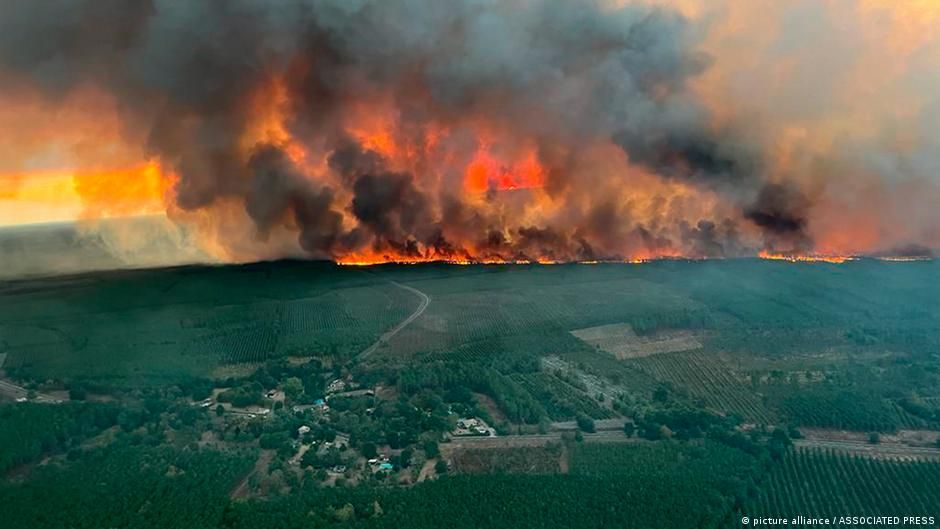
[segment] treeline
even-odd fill
[[[86,403],[65,403],[58,405],[27,403],[0,405],[0,474],[4,473],[14,466],[35,461],[43,455],[65,451],[77,446],[84,440],[118,423],[121,411],[118,407],[110,404]]]
[[[0,503],[3,507],[3,526],[21,528],[89,528],[112,527],[202,529],[218,526],[229,503],[228,494],[237,482],[250,469],[254,454],[238,454],[199,450],[176,450],[169,447],[150,448],[117,443],[104,448],[83,453],[63,468],[55,464],[35,469],[31,478],[22,484],[0,484]]]
[[[503,474],[448,477],[407,489],[358,487],[353,489],[307,487],[295,493],[267,501],[234,504],[220,522],[225,529],[270,528],[408,528],[467,527],[496,529],[561,527],[584,528],[726,528],[730,513],[757,493],[755,481],[761,470],[758,460],[748,454],[717,443],[692,443],[625,444],[579,444],[572,448],[570,475],[552,474],[533,475]]]
[[[537,359],[534,363],[525,357],[517,362],[506,361],[496,364],[488,364],[442,361],[411,365],[401,370],[397,379],[398,390],[407,395],[413,395],[425,388],[443,394],[454,391],[474,391],[491,397],[510,420],[520,423],[536,424],[548,415],[544,407],[518,383],[505,373],[510,372],[536,372],[538,368]]]
[[[630,324],[635,333],[640,336],[651,335],[660,330],[673,329],[702,329],[713,325],[714,318],[707,309],[682,309],[677,311],[647,313],[630,318]]]

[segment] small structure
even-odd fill
[[[344,391],[346,387],[346,383],[341,379],[334,379],[328,386],[326,392],[330,394]]]
[[[337,433],[333,444],[342,450],[344,446],[348,448],[350,440],[348,435],[340,433]]]
[[[390,462],[388,456],[384,455],[380,455],[379,457],[370,459],[369,458],[368,463],[373,473],[384,471],[390,471],[394,469],[394,466]]]
[[[474,417],[472,418],[462,418],[458,420],[455,430],[451,433],[455,436],[496,436],[495,430],[480,419]]]
[[[311,431],[310,427],[306,425],[303,425],[298,428],[298,435],[302,437]]]

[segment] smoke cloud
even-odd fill
[[[119,125],[105,147],[86,150],[98,166],[131,153],[160,167],[171,186],[163,199],[168,216],[202,237],[206,250],[223,259],[249,259],[298,254],[347,261],[450,259],[457,260],[585,260],[666,257],[733,257],[765,251],[811,253],[873,253],[908,247],[926,251],[940,243],[931,197],[940,198],[938,149],[927,116],[938,116],[938,61],[924,54],[940,50],[937,38],[910,42],[899,37],[904,20],[940,20],[940,9],[907,10],[876,1],[750,2],[551,0],[237,0],[204,2],[91,0],[9,1],[0,20],[0,79],[4,100],[26,97],[54,110],[92,89]],[[4,150],[5,164],[23,170],[36,160],[28,148]],[[871,65],[894,64],[870,93],[858,93]],[[125,183],[115,181],[113,196],[120,200]],[[901,110],[887,100],[904,97]]]

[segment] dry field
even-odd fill
[[[612,355],[620,360],[645,357],[657,354],[685,351],[701,348],[702,344],[698,341],[690,331],[679,330],[658,332],[650,336],[638,336],[629,324],[619,323],[581,329],[571,331],[572,335],[589,344]]]

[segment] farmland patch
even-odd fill
[[[680,330],[659,331],[649,336],[638,336],[629,323],[618,323],[574,330],[570,333],[585,342],[616,357],[621,360],[633,358],[640,358],[657,354],[686,351],[701,348],[701,344],[690,331]]]
[[[553,442],[543,446],[478,448],[461,448],[453,451],[450,462],[455,472],[472,474],[517,473],[543,474],[560,472],[560,459],[562,447],[560,442]]]

